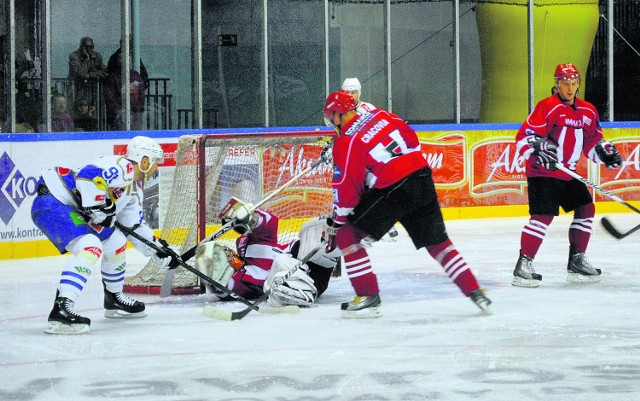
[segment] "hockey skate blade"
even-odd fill
[[[540,280],[529,279],[521,278],[523,277],[514,276],[512,282],[510,283],[514,286],[529,288],[535,288],[539,286],[540,284]]]
[[[104,317],[108,318],[119,319],[130,319],[143,318],[147,316],[146,312],[144,311],[139,312],[135,313],[128,313],[120,310],[114,309],[116,310],[105,310]]]
[[[78,324],[68,325],[54,321],[50,321],[48,327],[48,328],[43,331],[46,333],[51,334],[74,335],[88,333],[90,328],[90,326],[86,324]]]
[[[367,319],[378,318],[382,316],[382,311],[377,307],[373,307],[371,308],[367,308],[355,311],[342,311],[342,318],[347,319]]]
[[[596,283],[601,281],[602,279],[602,275],[585,275],[577,273],[571,273],[571,272],[567,274],[567,280],[568,282],[577,283]]]

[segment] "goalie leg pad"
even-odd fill
[[[298,305],[299,306],[310,306],[314,303],[318,293],[313,281],[306,271],[308,269],[306,265],[300,266],[286,281],[279,285],[274,285],[293,269],[298,265],[299,261],[286,254],[282,254],[277,256],[274,262],[269,276],[265,282],[264,291],[272,290],[267,303],[272,306]]]

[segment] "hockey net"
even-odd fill
[[[232,196],[248,202],[256,203],[274,191],[319,158],[324,147],[331,139],[331,133],[310,131],[306,132],[262,132],[255,134],[209,134],[180,136],[175,156],[176,163],[171,189],[160,236],[182,254],[219,228],[221,224],[218,213]],[[331,187],[332,167],[323,163],[276,195],[260,208],[279,217],[279,243],[284,244],[296,238],[303,222],[310,218],[330,213],[333,201]],[[166,272],[151,259],[144,268],[134,276],[125,278],[125,292],[158,294]],[[180,266],[175,275],[172,293],[177,294],[196,294],[204,291],[197,276]],[[235,250],[236,232],[230,231],[216,241]],[[193,266],[193,257],[188,263]]]

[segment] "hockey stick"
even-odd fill
[[[231,321],[242,319],[253,310],[261,311],[257,306],[268,299],[272,291],[272,289],[282,284],[298,270],[301,266],[309,261],[319,250],[324,245],[324,241],[321,241],[321,243],[313,249],[306,255],[284,275],[275,280],[267,291],[250,306],[242,310],[234,312],[223,308],[220,308],[209,305],[205,306],[203,313],[207,316],[215,319]]]
[[[609,191],[595,184],[584,178],[575,172],[565,167],[561,164],[557,164],[557,169],[566,173],[567,174],[589,186],[613,200],[624,205],[635,212],[640,214],[640,210]],[[626,233],[622,233],[613,227],[610,221],[606,217],[602,217],[601,223],[607,232],[608,232],[617,239],[621,239],[640,229],[640,224]]]
[[[252,213],[296,181],[323,163],[332,163],[331,154],[331,148],[327,145],[323,150],[320,157],[313,163],[291,178],[290,180],[283,184],[261,200],[251,208],[250,213]],[[198,245],[207,242],[215,240],[223,235],[232,228],[232,223],[228,222],[215,232],[201,241],[181,255],[182,262],[186,262],[194,256]],[[178,266],[177,264],[172,263],[168,268],[163,281],[160,292],[160,297],[166,297],[171,294],[174,277]]]
[[[259,310],[253,303],[229,289],[225,286],[215,281],[210,277],[189,265],[180,258],[173,258],[177,260],[179,265],[191,272],[214,287],[215,288],[220,291],[247,305],[250,309]],[[166,250],[144,237],[137,233],[132,229],[116,221],[114,225],[123,232],[139,240],[149,247],[159,252],[166,252]],[[163,244],[164,248],[168,248],[168,246]],[[163,241],[161,238],[159,241]]]

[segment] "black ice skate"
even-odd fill
[[[347,318],[376,318],[381,316],[382,314],[379,308],[381,301],[378,294],[367,296],[356,296],[352,301],[341,303],[342,317]]]
[[[74,312],[74,302],[67,298],[59,296],[59,291],[57,291],[53,308],[48,318],[48,327],[45,331],[45,333],[52,334],[80,334],[89,332],[90,323],[90,319],[79,315]]]
[[[104,316],[108,318],[141,318],[147,316],[144,303],[129,297],[122,292],[112,293],[105,288],[104,293],[104,304],[105,312]]]
[[[512,285],[516,286],[534,288],[539,286],[542,279],[541,275],[535,272],[532,264],[533,260],[525,255],[521,253],[514,269],[513,276]]]
[[[580,253],[572,250],[571,249],[567,267],[567,281],[577,283],[594,282],[598,282],[602,280],[601,270],[593,267],[584,253]]]
[[[478,289],[471,292],[468,297],[480,308],[485,315],[491,315],[493,312],[490,306],[493,302],[488,298],[486,296],[483,289]]]

